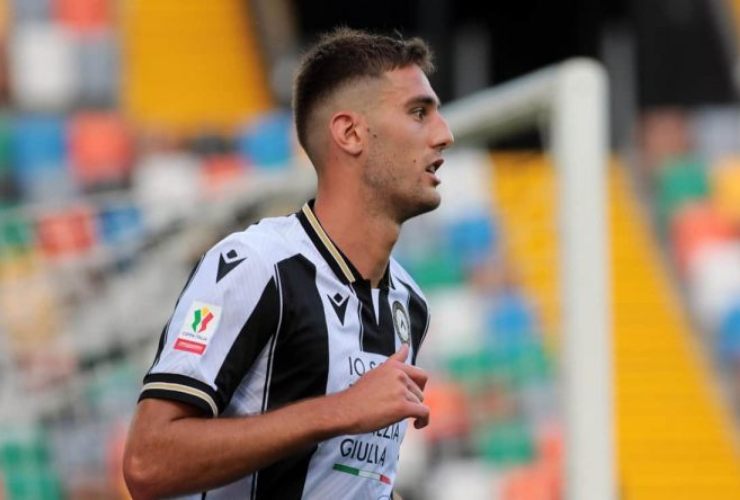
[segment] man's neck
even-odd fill
[[[388,265],[390,254],[400,234],[400,225],[389,218],[368,209],[361,198],[345,195],[331,195],[320,191],[315,202],[314,211],[322,226],[329,236],[362,275],[371,282],[372,287],[377,287],[383,277]]]

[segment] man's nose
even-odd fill
[[[454,143],[454,137],[445,118],[440,114],[439,117],[439,125],[437,135],[435,142],[435,148],[439,148],[441,150],[448,148]]]

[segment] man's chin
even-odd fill
[[[441,196],[438,191],[434,190],[432,197],[431,195],[427,205],[427,209],[423,212],[421,213],[425,213],[436,209],[440,206],[441,202]]]
[[[415,201],[415,203],[409,205],[402,216],[402,222],[412,218],[432,211],[439,207],[441,200],[440,194],[435,189],[422,198]]]

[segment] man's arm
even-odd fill
[[[248,417],[211,419],[203,417],[197,408],[173,401],[146,399],[140,402],[130,432],[124,459],[124,474],[131,493],[135,499],[145,499],[206,490],[226,484],[267,466],[280,459],[310,447],[319,442],[338,435],[370,432],[407,418],[415,418],[415,425],[418,429],[428,424],[429,410],[423,403],[423,391],[427,376],[421,369],[404,364],[409,349],[405,345],[384,363],[364,375],[351,387],[339,393],[301,401],[264,414]]]

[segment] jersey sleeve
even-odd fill
[[[243,238],[233,234],[215,246],[204,255],[191,275],[162,334],[158,351],[153,364],[146,376],[139,400],[150,398],[170,399],[193,405],[215,417],[225,409],[237,387],[254,363],[269,339],[278,330],[282,305],[274,265],[265,261]]]

